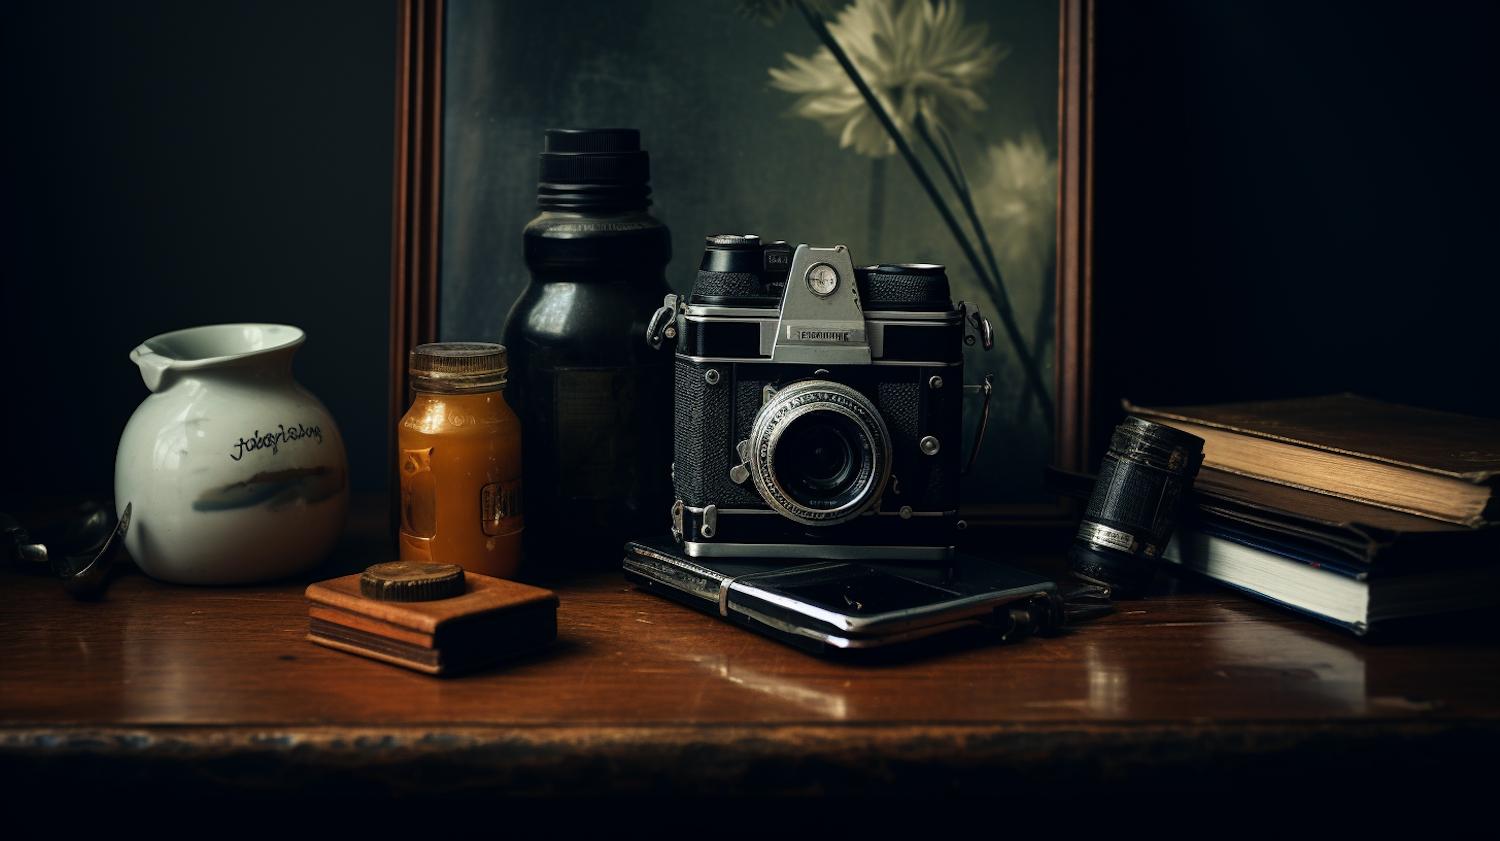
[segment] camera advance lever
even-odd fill
[[[663,339],[674,340],[678,334],[676,322],[681,299],[677,294],[669,294],[664,297],[663,304],[653,315],[647,325],[646,338],[651,347],[659,350],[662,344]]]
[[[977,333],[984,351],[992,350],[994,343],[994,331],[989,321],[978,309],[974,302],[963,301],[959,303],[965,325],[965,344],[972,346],[976,340],[976,336],[968,331],[971,327]]]

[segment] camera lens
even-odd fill
[[[846,417],[833,413],[815,413],[800,417],[791,423],[779,448],[776,472],[788,494],[803,505],[813,508],[837,507],[853,487],[867,445],[862,445],[858,426]]]
[[[750,441],[752,455],[747,465],[762,497],[779,514],[808,525],[835,525],[858,516],[877,500],[890,475],[889,433],[877,410],[863,394],[848,386],[828,381],[812,380],[793,384],[777,392],[759,411],[752,426]]]
[[[1202,462],[1204,439],[1174,428],[1131,417],[1116,428],[1072,548],[1067,557],[1073,577],[1109,587],[1111,599],[1140,599],[1150,584],[1173,529],[1180,501],[1190,488]]]

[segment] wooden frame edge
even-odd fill
[[[1066,471],[1087,472],[1091,460],[1089,436],[1092,413],[1093,311],[1093,121],[1095,0],[1060,0],[1059,113],[1057,262],[1056,341],[1054,362],[1056,374],[1055,419],[1053,465]],[[990,505],[964,509],[970,526],[1070,526],[1077,507],[1072,499],[1060,498],[1056,504]]]
[[[440,279],[443,88],[443,44],[444,0],[403,0],[399,3],[395,136],[388,405],[388,485],[393,516],[399,499],[395,432],[410,400],[407,354],[414,345],[436,341]]]
[[[1061,52],[1059,180],[1059,217],[1057,250],[1059,266],[1057,313],[1058,332],[1056,367],[1059,378],[1057,414],[1059,426],[1054,464],[1063,470],[1086,471],[1089,464],[1089,435],[1092,412],[1093,258],[1093,164],[1095,0],[1066,0],[1062,3]]]

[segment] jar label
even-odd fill
[[[435,478],[432,470],[433,448],[403,449],[400,476],[401,506],[401,534],[426,539],[436,535],[437,509],[437,494]]]
[[[487,484],[481,489],[480,500],[480,516],[482,529],[485,534],[493,536],[514,532],[521,526],[522,504],[522,485],[520,477],[509,481]]]

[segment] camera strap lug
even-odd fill
[[[982,389],[984,394],[984,401],[972,450],[967,464],[960,475],[968,475],[976,463],[987,426],[993,387],[994,374],[985,374],[983,385],[965,385],[963,389]]]
[[[678,322],[678,316],[681,304],[681,297],[675,294],[669,294],[664,297],[663,304],[653,315],[648,324],[646,335],[648,343],[655,349],[660,349],[663,339],[674,340],[679,333]]]
[[[672,535],[675,541],[680,543],[683,538],[683,518],[684,514],[683,501],[679,499],[675,501],[671,509],[672,521]]]
[[[981,343],[983,350],[988,351],[993,348],[994,340],[994,332],[989,320],[981,314],[975,302],[961,301],[960,305],[965,325],[965,344],[973,346],[976,340],[976,334]]]

